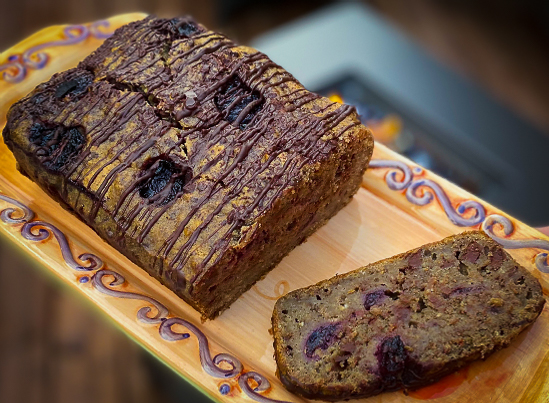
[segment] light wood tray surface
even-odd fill
[[[549,292],[549,272],[545,250],[549,250],[549,238],[445,180],[377,143],[371,167],[366,173],[362,187],[351,203],[292,253],[217,319],[202,324],[198,313],[97,236],[95,232],[62,208],[33,183],[16,170],[14,157],[0,140],[0,233],[6,236],[46,270],[89,300],[139,343],[215,400],[225,402],[302,402],[307,401],[286,391],[275,376],[270,320],[276,298],[295,289],[468,229],[481,228],[505,246],[512,255],[541,281],[546,299]],[[549,303],[540,318],[509,347],[429,387],[411,393],[394,392],[359,401],[395,402],[433,399],[448,402],[508,401],[513,402],[549,402]],[[0,129],[5,125],[5,115],[10,105],[54,73],[72,67],[97,47],[115,28],[144,16],[138,13],[119,16],[91,24],[49,27],[26,39],[0,55]]]

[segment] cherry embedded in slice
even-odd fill
[[[376,355],[379,366],[379,371],[382,376],[386,378],[387,381],[394,381],[399,378],[405,368],[407,357],[407,352],[401,338],[398,336],[387,337],[377,348]]]
[[[503,250],[502,250],[498,248],[494,250],[493,249],[493,254],[490,258],[490,263],[488,267],[491,269],[496,270],[500,268],[502,266],[504,258],[505,258]]]
[[[476,263],[479,258],[481,254],[480,245],[476,242],[471,242],[467,247],[465,251],[460,254],[460,260],[464,260],[471,263]]]
[[[325,350],[337,339],[338,325],[336,324],[330,324],[321,326],[313,331],[308,338],[305,344],[305,353],[308,358],[313,358],[316,350],[319,349]]]
[[[370,310],[371,307],[375,305],[386,296],[383,290],[377,290],[366,294],[364,302],[364,306],[366,310]]]
[[[420,250],[408,257],[408,263],[411,268],[421,268],[422,264],[422,251]]]

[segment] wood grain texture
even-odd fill
[[[305,402],[286,391],[275,377],[270,321],[274,300],[270,296],[280,293],[280,284],[286,281],[288,291],[364,265],[464,230],[452,224],[439,204],[435,200],[424,206],[412,205],[401,191],[389,190],[386,182],[387,168],[371,169],[365,175],[363,186],[352,202],[302,245],[297,248],[270,273],[216,320],[201,324],[199,314],[98,237],[92,230],[49,198],[33,183],[16,171],[13,156],[0,141],[0,192],[25,204],[35,211],[40,219],[55,225],[67,235],[74,256],[88,251],[101,257],[109,269],[116,270],[126,278],[122,290],[154,297],[168,308],[171,315],[183,318],[199,328],[209,340],[212,354],[227,352],[237,357],[244,364],[244,371],[254,370],[267,377],[273,387],[264,394],[270,398],[294,402]],[[21,238],[21,225],[0,224],[0,231],[46,270],[111,318],[128,334],[216,400],[229,402],[252,401],[240,391],[237,377],[224,380],[207,375],[199,363],[197,338],[193,336],[176,342],[168,342],[160,337],[157,325],[139,323],[136,319],[137,310],[148,304],[142,301],[114,298],[98,292],[90,282],[82,284],[77,281],[82,274],[67,267],[55,239],[33,242]],[[488,360],[471,365],[464,382],[446,397],[446,402],[481,402],[504,397],[508,401],[545,401],[547,365],[549,346],[549,309],[547,305],[538,321],[518,338],[510,347],[493,355]],[[70,326],[72,309],[65,307],[56,320],[47,315],[55,306],[55,301],[47,301],[33,313],[34,319],[62,337],[74,337],[75,343],[93,343],[97,356],[103,357],[95,367],[81,373],[90,373],[102,380],[101,401],[119,401],[126,398],[133,385],[116,385],[116,374],[126,369],[132,362],[109,363],[109,353],[117,348],[97,335],[90,341],[88,333],[76,330]],[[447,193],[453,206],[467,198],[484,204],[487,213],[505,214],[426,170],[422,175],[438,183]],[[509,252],[542,281],[545,295],[549,293],[548,275],[536,270],[532,259],[538,251],[530,249],[518,249]],[[510,217],[516,226],[511,238],[549,238]],[[90,41],[79,45],[64,48],[75,60],[88,54],[97,44]],[[373,158],[395,160],[414,166],[411,162],[378,144]],[[12,84],[0,80],[0,110],[13,101]],[[401,402],[417,399],[395,391],[366,401]],[[24,84],[32,86],[47,78],[45,70],[39,70],[28,76]],[[38,392],[28,391],[30,400],[34,394],[43,396],[55,381],[46,375],[45,381],[38,386]],[[46,346],[29,353],[46,360],[50,352]],[[40,294],[30,281],[24,293],[31,299]],[[231,393],[221,396],[217,389],[223,383],[231,384]],[[62,371],[77,371],[76,363],[68,361]],[[59,53],[56,68],[63,69],[63,54]],[[0,54],[0,64],[13,51]],[[36,337],[47,340],[47,334],[37,332]],[[0,211],[10,205],[0,202]]]

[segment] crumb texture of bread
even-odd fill
[[[123,26],[74,69],[57,74],[11,107],[2,137],[17,159],[19,169],[94,229],[104,239],[202,313],[204,318],[214,318],[277,264],[288,253],[350,201],[358,189],[374,148],[371,133],[361,124],[353,107],[339,104],[305,90],[295,78],[263,54],[251,48],[239,46],[221,34],[213,32],[188,17],[165,19],[151,17]]]
[[[291,292],[277,301],[272,318],[275,354],[280,379],[289,390],[305,397],[330,401],[368,397],[382,392],[427,385],[475,360],[484,359],[491,353],[508,345],[521,331],[534,322],[541,312],[545,303],[540,282],[483,232],[473,231],[456,235],[311,286]]]

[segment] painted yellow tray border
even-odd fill
[[[31,189],[35,200],[29,199],[28,188],[35,186],[27,180],[14,171],[14,160],[4,144],[0,142],[0,166],[13,177],[9,178],[0,170],[0,231],[67,283],[87,297],[135,339],[172,368],[200,387],[208,395],[217,401],[299,402],[306,401],[287,393],[271,374],[263,374],[253,369],[257,360],[263,361],[265,357],[236,357],[220,349],[221,334],[215,341],[216,321],[201,324],[197,314],[188,307],[182,310],[180,300],[141,270],[132,270],[132,264],[100,240],[94,232],[80,223],[37,189]],[[549,292],[549,269],[547,257],[549,238],[473,196],[456,186],[376,143],[373,162],[364,179],[362,192],[369,192],[403,211],[443,235],[460,232],[465,228],[480,228],[508,249],[540,279],[546,296]],[[0,55],[0,128],[4,125],[6,112],[10,105],[52,74],[73,66],[93,50],[119,26],[144,17],[140,12],[118,16],[91,24],[49,27],[31,36]],[[529,383],[520,395],[520,400],[547,402],[549,394],[549,352],[539,350],[544,354],[535,363],[536,370],[529,377]],[[264,292],[258,283],[252,291],[266,300],[272,301],[289,290],[289,281],[281,280],[275,284],[272,296]],[[545,329],[549,328],[546,309],[542,315]],[[103,251],[109,262],[103,261],[101,253],[93,254],[88,250]],[[396,394],[387,394],[389,400],[394,401]],[[399,394],[396,400],[407,399]],[[546,332],[545,345],[549,338]]]

